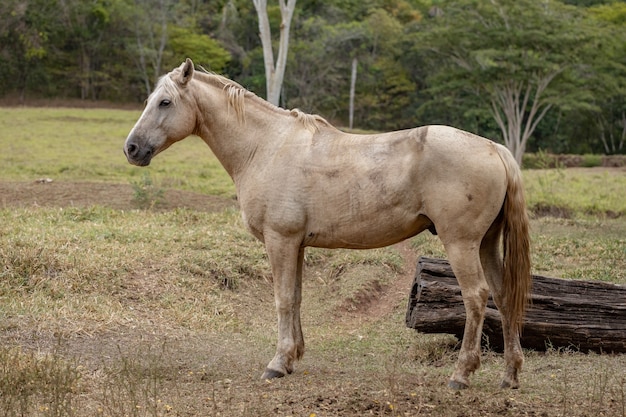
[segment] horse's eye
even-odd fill
[[[159,105],[161,107],[168,107],[171,103],[171,101],[167,99],[165,99],[161,101]]]

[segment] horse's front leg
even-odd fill
[[[262,379],[268,379],[282,377],[292,372],[295,360],[299,360],[304,353],[304,342],[300,320],[300,314],[304,250],[301,246],[301,240],[280,238],[270,239],[265,238],[266,248],[271,266],[273,277],[275,301],[278,319],[278,337],[276,353],[262,375]]]

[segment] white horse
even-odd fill
[[[502,315],[506,368],[501,386],[516,388],[523,359],[519,335],[531,282],[528,222],[519,167],[506,148],[487,139],[447,126],[428,126],[382,134],[358,135],[345,133],[333,127],[321,117],[277,108],[225,77],[196,70],[190,59],[162,78],[147,101],[146,108],[126,140],[124,151],[130,163],[144,167],[159,153],[191,134],[199,135],[208,145],[234,181],[244,223],[252,234],[264,242],[272,270],[278,322],[278,339],[276,353],[261,378],[281,377],[294,371],[294,363],[305,353],[300,318],[303,261],[305,247],[366,249],[391,245],[427,230],[439,235],[462,290],[467,316],[463,339],[456,367],[449,382],[450,388],[459,389],[469,386],[469,376],[480,366],[480,339],[486,303],[490,290]]]

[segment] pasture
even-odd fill
[[[367,251],[307,250],[302,312],[307,352],[290,377],[268,382],[258,379],[275,349],[276,319],[269,266],[262,247],[241,225],[232,183],[205,144],[191,137],[158,156],[148,169],[129,166],[122,152],[123,140],[141,112],[125,110],[42,108],[2,108],[0,120],[0,416],[353,416],[372,415],[479,416],[626,416],[626,355],[586,355],[571,349],[527,352],[519,391],[496,388],[504,364],[502,356],[487,350],[468,390],[453,392],[445,386],[456,361],[457,340],[447,335],[421,335],[403,325],[408,294],[418,255],[445,256],[437,238],[425,233],[394,247]],[[533,273],[576,279],[596,279],[626,285],[626,169],[525,170],[528,205],[537,213],[532,220]]]

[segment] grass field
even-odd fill
[[[0,156],[3,180],[32,181],[39,178],[49,178],[60,181],[129,182],[148,172],[164,186],[216,195],[231,196],[235,193],[232,182],[204,143],[199,138],[193,137],[174,145],[173,151],[159,155],[159,163],[141,170],[128,164],[122,150],[124,140],[141,112],[103,109],[27,108],[3,108],[0,117],[0,131],[2,135],[0,142]]]
[[[572,348],[528,353],[519,391],[504,391],[496,388],[504,365],[502,356],[486,350],[470,389],[456,394],[444,386],[455,364],[457,341],[451,336],[418,334],[404,326],[404,314],[416,256],[446,256],[436,237],[423,233],[401,246],[369,251],[313,250],[307,251],[303,309],[303,324],[308,352],[291,377],[269,383],[258,379],[274,350],[276,329],[270,270],[261,244],[244,231],[236,207],[203,202],[196,207],[137,210],[138,184],[145,184],[146,171],[157,189],[174,189],[212,195],[231,202],[235,189],[205,144],[196,138],[187,139],[156,158],[147,170],[128,165],[120,147],[139,113],[135,111],[50,108],[3,108],[0,116],[0,182],[30,184],[40,178],[51,178],[59,188],[38,188],[36,205],[18,191],[0,207],[0,416],[350,416],[373,415],[480,416],[626,416],[626,356],[583,354]],[[626,171],[617,169],[525,170],[529,209],[537,213],[532,222],[533,265],[535,273],[574,279],[594,279],[626,285]],[[75,189],[87,191],[92,183],[129,186],[129,195],[108,196],[89,204],[77,204]]]

